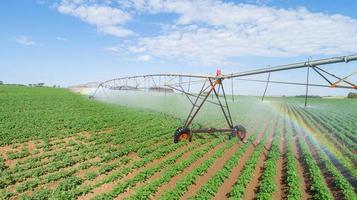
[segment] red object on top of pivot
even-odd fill
[[[216,76],[221,76],[222,75],[221,70],[220,68],[217,68],[216,72]]]

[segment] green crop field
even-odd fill
[[[229,140],[227,134],[195,134],[192,142],[173,143],[173,133],[176,128],[181,126],[186,107],[173,107],[172,103],[183,105],[183,97],[174,94],[167,97],[170,101],[157,104],[148,104],[133,108],[134,104],[150,100],[145,98],[127,101],[133,105],[122,106],[107,102],[92,100],[64,89],[0,86],[0,199],[218,199],[352,199],[357,199],[357,101],[346,99],[309,99],[309,107],[303,108],[303,98],[268,98],[263,102],[254,97],[240,97],[235,101],[230,101],[233,119],[247,128],[247,143],[240,142],[236,139]],[[215,116],[215,110],[208,107],[194,126],[211,126],[223,123],[220,116]],[[150,111],[154,107],[158,112]]]

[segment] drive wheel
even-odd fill
[[[191,132],[189,128],[181,127],[177,129],[174,134],[174,143],[178,143],[178,142],[187,140],[191,142],[192,140],[192,136]]]
[[[246,130],[242,125],[238,125],[238,129],[237,136],[242,140],[240,141],[244,141],[244,140],[246,136]]]
[[[246,130],[242,125],[238,125],[236,126],[232,129],[232,133],[230,134],[230,138],[233,137],[237,137],[242,141],[244,142],[244,140],[246,136]]]

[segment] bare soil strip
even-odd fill
[[[14,150],[10,149],[11,145],[0,147],[0,152],[4,155],[6,155],[2,157],[5,158],[5,165],[9,167],[9,168],[14,167],[18,162],[20,166],[27,163],[25,162],[29,159],[37,158],[41,156],[45,153],[49,153],[53,152],[58,151],[58,149],[68,148],[72,146],[68,145],[69,141],[73,141],[79,143],[84,143],[76,140],[75,137],[77,135],[72,135],[67,137],[61,138],[53,138],[50,142],[51,145],[50,150],[46,150],[43,148],[38,148],[35,143],[44,142],[41,140],[30,140],[26,142],[22,143],[16,148],[15,152],[17,152],[24,148],[29,150],[30,155],[26,156],[26,157],[10,160],[7,156],[7,152],[14,152]]]
[[[119,180],[114,181],[112,182],[106,183],[96,188],[95,188],[90,192],[83,196],[81,196],[77,199],[83,200],[87,199],[91,199],[95,196],[103,193],[112,190],[114,186],[118,184],[119,182],[124,181],[134,176],[146,168],[148,168],[156,165],[163,161],[169,157],[183,150],[187,150],[188,149],[190,145],[194,145],[194,143],[192,143],[179,148],[172,152],[158,159],[156,159],[144,166],[140,168],[135,170]],[[107,174],[103,174],[99,176],[90,183],[91,186],[108,176],[117,171],[118,170],[114,170]]]
[[[81,164],[92,161],[95,162],[93,161],[99,162],[100,160],[100,158],[98,157],[94,158],[88,158],[85,160],[81,162],[73,163],[73,165],[65,167],[58,169],[58,171],[54,172],[46,173],[41,175],[35,178],[41,178],[48,175],[52,174],[57,173],[60,171],[65,171],[75,169],[78,164]],[[26,181],[28,181],[34,179],[36,179],[32,176],[24,178],[21,178],[23,179],[17,181],[16,184],[13,184],[6,187],[6,189],[13,190],[13,188],[15,188],[19,185]],[[52,163],[47,163],[43,165],[35,168],[32,168],[31,170],[45,167]],[[76,155],[72,157],[77,159],[78,155]],[[44,160],[43,158],[41,161]],[[44,158],[47,159],[49,158]],[[70,148],[69,146],[68,148]]]
[[[282,199],[286,199],[288,198],[289,188],[287,178],[287,159],[286,155],[287,151],[287,145],[288,145],[286,140],[287,136],[288,120],[285,117],[284,122],[284,126],[282,136],[281,135],[282,138],[280,146],[281,158],[282,162],[281,177],[280,176],[281,198],[276,192],[273,194],[273,198]],[[284,106],[284,113],[286,113],[286,106]],[[278,171],[278,178],[279,176],[279,169]],[[277,184],[278,183],[278,179],[276,179]]]
[[[78,168],[85,162],[98,162],[100,159],[97,157],[90,159],[83,162],[77,163],[75,165],[65,168],[64,168],[60,171],[69,171]],[[15,194],[14,199],[16,196],[16,198],[23,194],[30,192],[31,191],[25,191],[24,193],[20,193],[16,192],[16,187],[23,183],[21,182],[22,183],[17,183],[8,187],[7,190],[7,191],[12,192]],[[46,183],[55,187],[56,186],[57,186],[60,180],[58,180],[50,183]],[[43,186],[47,184],[39,184],[41,185],[38,185],[34,188],[33,189],[35,190],[39,188],[43,188],[45,187]],[[59,173],[57,172],[52,172],[54,173],[50,173],[48,174]],[[32,177],[30,180],[33,179]],[[47,173],[46,175],[48,175]]]
[[[268,153],[272,144],[276,130],[276,125],[275,123],[275,127],[272,129],[270,134],[269,135],[265,145],[263,151],[260,156],[259,160],[253,173],[253,177],[252,177],[250,182],[247,186],[245,190],[244,197],[246,199],[253,199],[255,198],[258,191],[259,184],[262,173],[264,169],[264,163],[267,158]]]
[[[308,147],[313,158],[314,158],[322,173],[326,184],[330,190],[333,195],[335,199],[343,199],[344,197],[343,192],[337,188],[335,186],[335,179],[328,171],[323,165],[323,164],[316,150],[317,149],[314,149],[310,141],[305,136],[304,138],[306,143]]]
[[[302,179],[300,183],[301,183],[300,187],[301,195],[302,199],[312,199],[312,196],[310,190],[309,191],[310,185],[307,169],[303,167],[301,154],[298,150],[296,141],[297,133],[293,126],[293,124],[291,124],[291,128],[293,129],[292,150],[298,162],[297,163],[297,168],[299,175],[300,178]],[[288,113],[290,119],[292,119],[291,112],[289,108],[288,110],[289,115]]]
[[[167,184],[171,183],[173,187],[178,179],[179,180],[183,177],[193,169],[198,166],[206,160],[206,157],[210,157],[212,155],[226,143],[222,142],[209,151],[203,156],[194,162],[180,174],[172,178],[169,183],[158,188],[162,191],[158,191],[153,199],[158,199],[158,198],[164,190],[169,189],[169,185]],[[145,183],[141,182],[142,183],[137,184],[135,188],[128,189],[125,193],[123,193],[115,198],[116,199],[118,200],[123,199],[129,196],[134,193],[136,189],[146,184],[146,182],[150,182],[153,181],[161,176],[161,174],[164,170],[161,171],[156,173],[146,181],[145,182]],[[190,156],[194,152],[186,152],[181,158],[176,161],[176,163],[178,163],[183,160],[184,160]],[[170,168],[170,166],[167,167]]]
[[[284,164],[286,163],[286,159],[285,155],[286,151],[285,132],[285,130],[283,130],[281,135],[280,142],[280,157],[277,163],[277,174],[275,177],[275,181],[277,190],[273,193],[273,199],[285,199],[287,196],[287,191],[288,187],[285,181],[284,180]]]
[[[235,184],[246,162],[250,157],[254,151],[255,148],[263,136],[265,131],[266,131],[266,126],[258,135],[255,141],[250,145],[246,151],[241,157],[238,164],[234,167],[230,176],[224,182],[220,187],[217,192],[214,198],[216,200],[218,200],[227,199],[231,190],[232,186]]]
[[[182,199],[187,199],[192,196],[194,196],[201,187],[204,184],[221,168],[222,168],[225,163],[237,150],[241,145],[241,143],[235,143],[231,148],[224,152],[224,153],[221,158],[216,159],[216,160],[213,164],[207,171],[204,175],[198,177],[196,181],[196,183],[191,185],[186,192],[182,197]],[[206,158],[202,158],[202,163],[205,159]],[[214,153],[213,151],[212,155]]]

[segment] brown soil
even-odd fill
[[[135,160],[141,159],[140,158],[136,152],[130,152],[127,156],[132,159]]]
[[[56,173],[64,171],[68,171],[76,169],[80,167],[80,165],[84,163],[85,162],[97,162],[101,159],[97,157],[92,159],[82,162],[78,163],[77,163],[71,166],[64,168],[63,168],[59,171],[51,173],[48,173],[38,177],[36,178],[41,178],[41,177]],[[7,187],[6,190],[12,192],[17,193],[16,194],[17,196],[22,195],[19,193],[14,192],[16,191],[16,187],[17,187],[25,181],[29,181],[35,178],[29,178],[21,182],[18,182],[14,184]],[[34,188],[34,189],[43,187],[41,186],[43,185],[38,185],[38,186]],[[58,180],[54,182],[57,182],[61,180]]]
[[[229,160],[232,156],[237,150],[241,145],[241,143],[236,143],[236,144],[225,152],[224,153],[222,156],[223,157],[218,158],[203,176],[199,176],[196,181],[196,183],[191,185],[188,189],[186,193],[184,194],[182,198],[184,199],[188,199],[189,197],[194,196],[197,192],[202,186],[203,185],[208,182],[211,177],[216,174],[217,171],[223,167],[227,160]]]
[[[263,151],[260,156],[259,160],[253,173],[253,176],[250,181],[245,190],[244,197],[246,199],[253,199],[255,198],[258,191],[259,184],[262,173],[264,169],[264,163],[267,157],[268,152],[271,146],[273,140],[276,126],[271,132],[268,138],[269,138],[264,147]]]
[[[277,191],[273,193],[273,199],[287,199],[289,186],[288,187],[287,176],[287,164],[286,153],[287,149],[286,138],[286,125],[287,121],[288,120],[284,119],[284,127],[283,132],[281,137],[280,150],[281,156],[278,162],[277,167],[277,176],[275,177],[275,181],[277,185],[278,190]]]
[[[94,171],[98,171],[99,168],[96,166],[92,166],[86,169],[78,171],[80,172],[75,173],[75,176],[79,177],[84,178],[85,175],[89,172]]]
[[[292,150],[298,162],[297,163],[297,168],[299,176],[301,179],[300,183],[301,183],[300,187],[301,195],[302,199],[312,199],[312,195],[310,189],[310,184],[309,180],[308,173],[307,169],[303,167],[303,163],[302,158],[297,146],[296,139],[298,133],[293,129],[293,134],[292,145]],[[289,116],[289,118],[292,119],[291,112],[288,108]]]
[[[308,147],[313,158],[314,158],[322,173],[326,184],[330,190],[333,195],[335,199],[344,199],[343,191],[340,190],[336,187],[335,186],[336,181],[333,175],[330,173],[328,171],[323,165],[323,164],[316,150],[317,149],[314,149],[310,141],[305,137],[304,138],[306,143]]]
[[[82,136],[87,138],[90,137],[91,133],[87,131],[81,131],[83,132],[78,132],[77,135]]]
[[[87,199],[91,199],[95,196],[106,192],[112,190],[115,185],[119,182],[124,181],[133,177],[141,171],[147,168],[154,166],[158,164],[164,160],[180,151],[184,150],[184,151],[188,149],[190,144],[182,147],[172,152],[171,152],[165,156],[158,159],[156,159],[144,166],[140,168],[135,170],[119,180],[114,181],[112,182],[106,183],[96,188],[95,188],[90,192],[83,196],[81,196],[77,199],[83,200]],[[94,184],[107,176],[107,175],[104,174],[99,176],[95,179],[96,180],[90,181]],[[108,174],[109,175],[112,173],[116,172],[118,170],[114,170]]]
[[[223,183],[219,188],[214,198],[216,200],[218,200],[227,199],[231,190],[232,186],[236,183],[236,181],[238,178],[246,162],[250,157],[254,151],[254,150],[256,146],[259,142],[263,136],[265,131],[266,131],[266,126],[259,134],[255,141],[250,145],[240,158],[239,163],[239,164],[234,167],[231,174]]]
[[[5,165],[11,168],[12,167],[16,165],[18,163],[21,167],[21,165],[26,164],[27,159],[37,158],[41,156],[45,153],[49,153],[58,151],[59,149],[62,150],[66,148],[72,148],[66,144],[70,143],[69,142],[69,141],[73,141],[77,143],[81,143],[86,145],[90,145],[92,143],[84,143],[75,139],[75,136],[72,135],[72,136],[60,138],[54,138],[49,142],[51,143],[55,143],[51,148],[50,150],[46,151],[42,148],[37,148],[36,143],[42,142],[42,140],[30,140],[26,142],[22,143],[22,145],[18,147],[17,151],[21,149],[21,147],[24,147],[29,149],[30,155],[26,157],[17,159],[9,160],[5,160]],[[0,147],[0,149],[3,148],[9,149],[7,148],[11,147],[9,145],[5,147]],[[31,153],[33,154],[30,153],[35,151],[39,152],[35,154]],[[38,162],[42,162],[43,158],[41,161]]]
[[[24,147],[28,147],[30,152],[36,150],[41,150],[36,147],[36,145],[37,145],[43,142],[42,141],[41,139],[37,139],[33,140],[29,140],[21,143],[13,143],[8,145],[2,146],[0,146],[0,156],[1,156],[5,159],[7,159],[6,153],[12,151],[18,151],[22,148]],[[54,142],[61,140],[65,141],[69,139],[73,139],[74,136],[68,136],[70,137],[58,138],[52,138],[50,139],[51,143]],[[91,133],[84,131],[82,132],[80,132],[76,133],[76,134],[84,136],[87,136]],[[109,130],[105,130],[105,132],[107,131]]]
[[[163,185],[160,187],[159,188],[153,197],[153,199],[158,199],[165,191],[165,190],[173,188],[175,186],[176,182],[180,180],[184,177],[190,172],[194,169],[202,164],[206,159],[206,157],[210,157],[211,156],[226,143],[224,142],[216,146],[208,152],[205,156],[200,158],[195,162],[187,168],[182,172],[176,176],[171,179],[167,184]],[[225,151],[227,152],[233,150],[239,145],[235,145],[228,150]]]
[[[97,133],[101,134],[112,133],[113,129],[104,129],[106,130],[102,130]]]
[[[275,177],[275,181],[277,190],[273,193],[273,199],[284,199],[286,193],[287,185],[284,184],[283,171],[283,163],[285,163],[285,157],[284,159],[285,151],[285,132],[283,132],[281,136],[280,143],[280,158],[278,159],[276,167],[277,167],[277,173]]]
[[[27,145],[29,152],[33,152],[37,150],[38,150],[36,146],[33,141],[32,142],[31,140],[27,142]]]
[[[26,165],[28,160],[28,159],[32,159],[37,158],[43,155],[46,152],[42,149],[39,149],[39,153],[30,155],[26,157],[12,160],[6,160],[5,163],[9,168],[14,167],[14,165],[18,164],[19,166]],[[48,153],[58,151],[58,149],[61,149],[61,150],[66,147],[60,146],[55,146],[59,148],[48,151],[45,151]],[[39,161],[37,162],[45,162],[43,161],[49,158],[47,157],[48,158],[43,158]]]
[[[31,154],[28,156],[21,158],[10,160],[5,160],[5,165],[10,168],[13,167],[17,164],[19,164],[19,166],[23,166],[21,165],[26,164],[26,162],[28,159],[37,158],[43,155],[46,152],[43,149],[36,149],[40,152],[36,154]],[[56,150],[54,149],[55,150],[47,151],[47,152],[51,152]],[[60,148],[62,148],[61,146]]]
[[[101,174],[98,176],[93,180],[86,180],[81,184],[87,186],[93,185],[101,180],[112,173],[120,170],[127,166],[132,164],[132,162],[133,162],[140,159],[141,158],[133,158],[133,160],[126,164],[122,165],[121,165],[114,170],[110,172],[105,174]],[[115,159],[114,159],[105,163],[106,164],[112,164],[116,162],[118,162],[119,158]],[[136,154],[135,152],[134,154]]]
[[[171,183],[173,187],[174,186],[176,182],[186,175],[188,173],[193,169],[198,166],[205,160],[205,156],[200,158],[193,163],[191,165],[178,175],[172,178],[169,182],[169,183],[162,186],[158,188],[158,193],[157,191],[153,199],[157,199],[160,196],[162,192],[171,187],[167,184]],[[162,171],[156,173],[151,177],[144,183],[142,182],[137,184],[135,188],[132,188],[128,190],[124,193],[120,194],[116,199],[123,199],[133,194],[137,188],[139,188],[144,185],[145,185],[146,182],[150,182],[154,180],[155,180],[161,176]],[[222,146],[224,145],[224,141],[216,146],[212,149],[208,151],[205,155],[210,156]],[[192,152],[186,152],[183,156],[176,161],[176,163],[178,163],[186,159],[191,155],[192,155]],[[208,144],[208,143],[204,145],[203,146],[209,145]],[[161,189],[162,191],[159,190]]]

